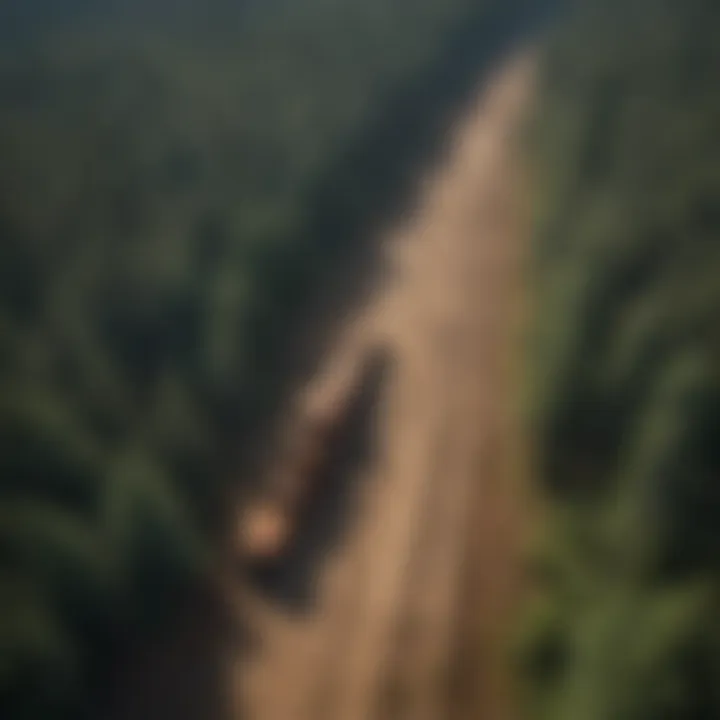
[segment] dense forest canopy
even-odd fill
[[[319,280],[351,245],[361,242],[364,225],[412,172],[411,158],[429,140],[441,109],[472,84],[482,64],[508,33],[534,13],[537,3],[463,0],[104,0],[8,0],[0,5],[0,641],[0,713],[5,719],[92,716],[94,692],[121,640],[154,627],[206,561],[201,521],[226,474],[236,444],[249,432],[272,391],[283,337]]]
[[[720,717],[720,625],[718,621],[720,526],[720,97],[718,93],[720,5],[712,0],[583,1],[546,47],[533,142],[537,222],[532,267],[536,311],[533,325],[531,406],[539,477],[547,501],[548,519],[533,565],[539,579],[539,597],[534,605],[523,655],[529,686],[530,716],[560,720],[688,720]]]

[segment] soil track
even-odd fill
[[[226,593],[258,641],[248,651],[221,623],[191,632],[189,652],[179,642],[172,653],[180,666],[168,688],[155,687],[127,716],[199,720],[440,720],[476,717],[507,720],[510,712],[496,635],[517,592],[517,543],[523,510],[505,457],[512,430],[506,406],[510,401],[506,369],[520,278],[516,135],[533,83],[534,57],[525,51],[507,59],[479,90],[477,103],[455,128],[447,162],[428,177],[414,214],[388,233],[384,243],[386,267],[373,295],[347,321],[331,344],[316,379],[303,389],[309,402],[322,402],[369,345],[381,340],[392,353],[392,366],[356,420],[356,441],[342,452],[333,473],[333,484],[315,506],[289,556],[278,567],[239,584],[228,572]],[[205,659],[203,692],[214,700],[201,711],[190,699],[194,665]],[[167,694],[176,697],[175,709],[167,710]]]
[[[473,111],[458,128],[447,164],[428,183],[417,214],[387,239],[389,273],[384,287],[348,322],[329,355],[327,367],[309,389],[311,401],[332,393],[347,367],[362,356],[363,349],[380,337],[394,353],[394,366],[369,423],[374,432],[369,451],[346,468],[344,482],[354,492],[338,546],[303,563],[291,558],[264,586],[276,602],[255,601],[251,623],[260,637],[261,651],[238,659],[235,684],[249,717],[261,720],[365,720],[382,717],[418,720],[448,718],[449,678],[464,571],[463,564],[476,513],[477,484],[505,479],[496,472],[484,477],[492,453],[503,452],[497,426],[508,398],[496,390],[505,377],[501,366],[512,320],[511,294],[517,291],[518,258],[513,195],[513,137],[531,81],[532,60],[525,55],[512,58],[484,87]],[[287,576],[293,571],[308,574],[298,580],[310,594],[311,612],[298,617],[288,612]],[[504,540],[501,526],[496,538],[484,538],[494,550]],[[507,594],[509,578],[487,591]],[[503,562],[513,562],[502,546]],[[509,508],[501,508],[506,522],[510,519]]]

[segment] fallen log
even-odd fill
[[[321,406],[303,407],[278,457],[277,467],[270,473],[266,490],[247,510],[241,520],[239,531],[240,552],[247,558],[258,560],[277,557],[284,551],[291,539],[299,519],[320,488],[318,482],[325,477],[327,468],[337,446],[343,442],[351,424],[351,420],[370,385],[379,381],[389,357],[385,349],[375,347],[366,353],[332,397]]]

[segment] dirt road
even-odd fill
[[[477,102],[454,130],[445,165],[430,172],[414,213],[384,238],[386,268],[374,294],[345,324],[333,342],[315,381],[304,389],[309,402],[322,402],[369,344],[381,339],[391,350],[395,362],[365,423],[366,438],[345,465],[335,496],[319,502],[298,550],[274,573],[240,585],[228,579],[228,592],[256,637],[254,649],[249,653],[219,620],[189,628],[149,664],[156,667],[171,657],[176,668],[161,687],[144,667],[136,670],[145,688],[120,717],[226,720],[438,720],[469,717],[506,720],[510,715],[497,635],[517,592],[517,542],[522,511],[511,478],[507,446],[512,444],[507,371],[520,273],[515,134],[532,87],[534,60],[529,52],[510,57],[478,91]]]
[[[377,718],[436,720],[448,717],[448,684],[470,527],[478,516],[473,505],[477,484],[485,481],[479,450],[493,429],[486,416],[503,412],[493,402],[509,401],[495,392],[504,377],[500,362],[511,318],[509,300],[518,271],[513,201],[513,134],[532,83],[532,59],[525,55],[512,58],[482,89],[473,112],[458,126],[448,161],[426,186],[416,214],[386,238],[387,258],[391,270],[373,300],[350,320],[309,393],[321,399],[369,344],[380,338],[392,348],[396,363],[375,412],[373,451],[353,472],[354,495],[338,546],[321,558],[312,612],[298,617],[261,599],[252,601],[251,623],[260,638],[259,652],[238,658],[228,680],[237,691],[236,708],[256,720],[369,720]]]

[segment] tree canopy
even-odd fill
[[[547,45],[532,146],[536,188],[536,232],[533,250],[533,292],[537,302],[530,341],[531,419],[536,441],[537,474],[549,506],[545,531],[533,561],[541,596],[533,608],[523,658],[530,688],[530,716],[558,719],[635,720],[701,719],[720,716],[720,628],[717,617],[720,546],[720,391],[720,283],[720,97],[718,93],[720,7],[710,0],[602,2],[580,2]]]

